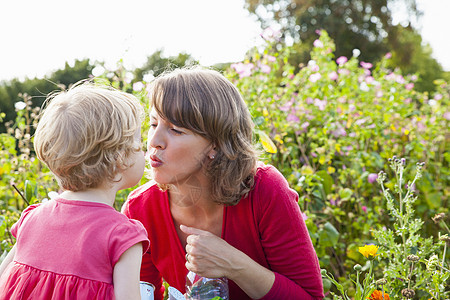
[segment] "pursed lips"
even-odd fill
[[[150,157],[151,160],[157,162],[162,163],[162,160],[160,159],[159,158],[156,154],[151,154]]]
[[[155,154],[151,154],[150,157],[150,164],[152,168],[157,168],[161,166],[162,164],[163,166],[163,161]]]

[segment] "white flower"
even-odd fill
[[[143,83],[139,81],[139,82],[134,83],[133,86],[133,90],[137,92],[141,91],[144,87],[144,84]]]
[[[92,71],[92,75],[95,77],[99,76],[103,74],[104,74],[105,70],[106,69],[101,66],[96,66]]]
[[[26,103],[22,101],[18,101],[20,102],[16,102],[15,105],[15,109],[18,110],[22,110],[26,107]]]

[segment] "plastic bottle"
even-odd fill
[[[190,271],[186,277],[186,299],[193,300],[209,300],[214,298],[219,297],[224,300],[229,300],[229,296],[228,281],[226,277],[218,278],[208,278],[200,276],[195,273]]]

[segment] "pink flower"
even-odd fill
[[[312,72],[317,72],[321,69],[320,68],[314,61],[314,63],[308,64],[310,69],[311,69]]]
[[[325,100],[321,100],[316,98],[315,100],[314,98],[314,105],[319,108],[319,110],[323,111],[324,109],[325,111],[325,105],[326,107],[327,101]]]
[[[373,77],[372,76],[368,76],[365,78],[365,82],[368,84],[371,84],[375,81]]]
[[[252,70],[254,66],[252,63],[247,63],[245,64],[241,62],[237,63],[235,63],[230,66],[235,69],[235,71],[239,74],[240,78],[252,76]]]
[[[281,35],[280,31],[278,30],[273,29],[272,27],[269,27],[265,29],[261,35],[262,38],[267,41],[273,41],[278,40]]]
[[[316,39],[313,44],[315,48],[316,47],[319,48],[323,48],[324,45],[323,45],[322,41],[321,41],[317,39]]]
[[[388,59],[390,59],[392,56],[393,55],[389,52],[385,54],[385,58]]]
[[[342,127],[340,127],[335,130],[331,132],[335,137],[344,136],[348,135],[347,134],[346,130]]]
[[[387,75],[385,77],[386,80],[395,80],[396,76],[396,74],[392,72]]]
[[[414,83],[409,83],[405,85],[405,88],[408,90],[412,90],[414,87]]]
[[[338,72],[339,74],[344,75],[349,75],[350,73],[351,72],[347,69],[339,69]]]
[[[372,184],[373,183],[375,182],[378,177],[378,174],[374,173],[370,173],[368,176],[368,182]]]
[[[360,64],[364,69],[368,69],[372,68],[373,65],[372,64],[367,62],[361,61]]]
[[[303,220],[307,220],[308,219],[308,215],[307,217],[306,213],[302,212],[302,214],[301,212]]]
[[[448,111],[443,114],[443,118],[447,120],[450,120],[450,111]]]
[[[361,209],[365,212],[363,213],[367,213],[367,207],[366,206],[362,206]]]
[[[274,56],[268,55],[266,56],[269,62],[275,62],[276,61],[276,57]]]
[[[300,119],[294,114],[290,113],[287,117],[286,121],[287,120],[289,122],[294,122],[296,123],[300,121]]]
[[[433,97],[435,98],[433,99],[438,101],[442,99],[443,98],[442,94],[438,94],[440,93],[437,94]]]
[[[308,104],[312,104],[313,103],[313,99],[310,97],[309,97],[305,99],[305,102]]]
[[[309,80],[313,83],[314,83],[320,79],[321,78],[321,74],[319,73],[313,73],[315,74],[311,74],[309,78]]]
[[[336,80],[338,79],[338,75],[336,71],[332,71],[332,72],[328,74],[329,79],[332,80]]]
[[[376,97],[379,98],[381,98],[383,96],[383,92],[380,90],[379,89],[376,93]]]
[[[262,64],[260,67],[261,72],[268,74],[270,73],[271,69],[268,65]]]
[[[396,77],[396,82],[402,84],[406,83],[405,82],[405,80],[403,76],[399,75]]]
[[[348,60],[345,56],[340,56],[336,61],[339,66],[340,64],[340,66],[346,63]]]
[[[294,102],[294,98],[291,99],[291,100],[285,103],[285,105],[284,105],[279,108],[281,111],[285,111],[285,112],[289,111],[292,106]]]

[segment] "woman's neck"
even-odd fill
[[[220,237],[222,230],[224,205],[219,204],[212,201],[211,193],[210,189],[201,188],[197,186],[179,186],[175,187],[171,186],[168,191],[169,199],[169,204],[170,210],[174,224],[183,247],[186,245],[186,239],[187,235],[182,232],[179,227],[181,225],[192,227],[208,231]]]
[[[180,212],[185,215],[189,215],[201,218],[208,218],[208,216],[214,215],[222,206],[212,201],[212,195],[209,180],[188,180],[183,183],[175,185],[171,185],[168,191],[170,206],[172,212]]]

